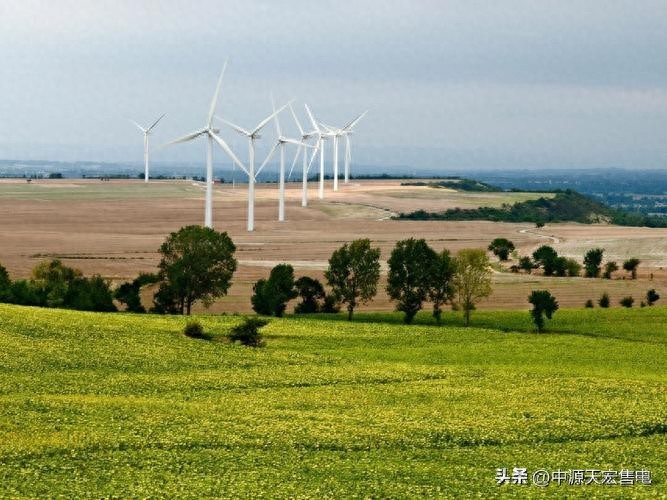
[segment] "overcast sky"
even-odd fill
[[[370,110],[354,137],[353,154],[356,162],[378,165],[407,165],[419,168],[598,167],[661,168],[667,166],[667,0],[403,1],[227,1],[125,0],[65,1],[0,0],[0,158],[66,160],[141,161],[142,139],[128,118],[147,124],[164,112],[168,114],[155,132],[156,145],[203,126],[218,74],[226,56],[229,62],[218,113],[246,128],[254,125],[270,112],[269,92],[273,90],[279,102],[294,97],[303,122],[303,101],[307,102],[321,121],[340,125],[365,109]],[[205,160],[203,143],[155,151],[155,160]],[[245,158],[246,143],[223,127],[223,134]],[[288,131],[294,128],[289,113],[281,116]]]

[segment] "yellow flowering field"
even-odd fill
[[[273,319],[265,329],[266,348],[254,349],[226,343],[221,338],[242,319],[234,316],[201,316],[206,330],[219,337],[210,342],[183,336],[184,317],[91,313],[0,305],[0,426],[1,496],[134,497],[405,497],[505,496],[658,497],[667,495],[667,308],[571,310],[558,311],[548,334],[531,334],[527,312],[475,312],[472,328],[463,328],[452,312],[443,326],[432,325],[424,313],[413,326],[403,326],[396,315],[361,315],[353,324],[335,317]],[[496,484],[497,468],[537,470],[646,470],[652,472],[652,485],[551,484],[543,489],[532,484]]]

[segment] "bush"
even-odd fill
[[[253,288],[254,293],[251,299],[253,310],[259,314],[281,317],[286,309],[287,302],[296,297],[298,293],[295,287],[294,274],[293,267],[288,264],[277,264],[271,271],[268,279],[261,279],[257,281]]]
[[[202,325],[197,321],[190,321],[186,323],[186,324],[183,332],[185,336],[192,338],[210,340],[211,336],[205,333]]]
[[[340,312],[341,307],[339,302],[335,295],[331,294],[327,294],[324,298],[321,309],[321,313],[327,313],[334,314]]]
[[[603,259],[604,249],[598,248],[593,248],[595,249],[588,250],[585,254],[583,262],[585,270],[585,276],[588,278],[596,278],[600,275],[601,267],[601,263]]]
[[[622,298],[619,302],[623,307],[630,308],[633,306],[634,302],[634,298],[630,296],[627,296]]]
[[[492,241],[488,247],[488,250],[492,252],[502,261],[507,261],[511,252],[515,250],[515,246],[512,241],[505,238],[497,238]]]
[[[294,284],[301,300],[295,307],[295,313],[299,314],[318,313],[321,309],[320,300],[324,300],[325,294],[324,288],[319,280],[307,276],[303,276],[296,280]]]
[[[608,308],[610,305],[610,299],[609,295],[605,292],[606,293],[603,293],[598,302],[599,306],[602,308]]]
[[[646,301],[647,305],[651,306],[655,304],[654,303],[660,299],[660,295],[657,293],[655,289],[651,289],[647,291],[646,297]]]
[[[229,340],[232,342],[238,342],[245,346],[254,347],[261,347],[265,344],[261,333],[259,329],[267,325],[268,321],[260,318],[252,317],[247,317],[243,323],[233,328],[232,329],[229,335]]]
[[[594,306],[594,304],[592,300],[590,299],[588,299],[585,304],[585,307],[588,308],[593,308]]]

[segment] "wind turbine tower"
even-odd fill
[[[159,122],[166,114],[162,114],[150,127],[146,128],[143,127],[136,122],[132,120],[130,120],[137,128],[143,132],[144,138],[144,163],[145,167],[144,178],[146,184],[149,180],[149,136],[151,132]]]

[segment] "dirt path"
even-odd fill
[[[557,244],[561,242],[562,241],[558,238],[554,236],[546,235],[541,234],[531,230],[531,228],[526,228],[518,231],[519,233],[524,234],[529,234],[538,237],[538,238],[547,239],[551,240],[553,243]]]

